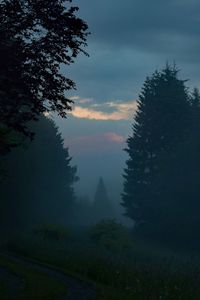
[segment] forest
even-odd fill
[[[72,93],[78,89],[74,79],[72,66],[80,64],[79,57],[84,57],[88,64],[92,57],[88,50],[92,33],[86,19],[79,16],[79,8],[70,0],[1,0],[0,5],[0,300],[32,299],[45,300],[69,299],[108,300],[198,300],[200,293],[200,239],[200,93],[196,80],[186,80],[181,65],[164,61],[147,74],[143,74],[136,100],[127,102],[105,102],[109,109],[117,107],[130,110],[126,127],[120,111],[115,114],[109,111],[100,111],[100,102],[87,106],[93,101],[89,98],[80,99]],[[96,122],[95,126],[87,125],[92,132],[94,151],[88,143],[90,136],[80,136],[76,141],[86,140],[85,144],[78,144],[80,153],[88,151],[88,156],[83,156],[85,177],[90,172],[89,161],[96,160],[120,180],[111,187],[107,176],[101,174],[95,164],[91,176],[95,180],[88,183],[89,188],[86,194],[80,192],[76,186],[85,180],[80,174],[73,145],[63,132],[71,130],[67,126],[73,116],[74,127],[85,111],[84,117]],[[118,121],[124,129],[124,136],[109,131],[94,139],[95,129],[100,121],[115,126]],[[119,143],[119,157],[125,157],[122,169],[119,160],[103,160],[104,143],[110,145],[106,148],[111,158]],[[66,124],[64,131],[57,118]],[[116,173],[114,164],[118,164],[119,174]],[[83,80],[85,85],[87,76],[85,71]]]

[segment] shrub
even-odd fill
[[[103,220],[98,223],[91,229],[90,236],[93,242],[94,242],[104,247],[109,250],[114,251],[112,250],[120,251],[127,248],[130,248],[132,244],[132,241],[129,233],[127,229],[122,224],[118,223],[117,223],[115,219],[110,219],[112,220]]]
[[[35,234],[39,235],[43,238],[41,239],[48,240],[59,241],[63,240],[69,236],[69,232],[66,228],[59,225],[51,224],[44,224],[46,225],[41,225],[35,228],[34,233],[35,231]]]

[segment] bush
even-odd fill
[[[42,237],[42,239],[46,240],[59,241],[63,240],[69,236],[69,232],[66,228],[59,225],[51,224],[47,224],[45,225],[41,225],[35,228],[34,233]]]
[[[93,242],[94,242],[104,247],[109,250],[114,251],[112,250],[119,251],[120,251],[131,247],[132,243],[132,241],[129,233],[127,229],[121,224],[116,222],[116,220],[112,219],[110,220],[103,220],[98,223],[91,229],[90,236]]]

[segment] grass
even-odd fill
[[[131,249],[131,253],[110,253],[101,248],[90,243],[76,242],[70,241],[70,243],[54,243],[35,238],[32,238],[23,242],[19,241],[9,245],[9,249],[25,256],[34,258],[41,261],[58,267],[64,269],[67,273],[76,274],[76,276],[96,283],[98,290],[97,300],[188,300],[198,300],[200,297],[200,276],[199,259],[191,259],[187,257],[171,256],[171,252],[167,257],[167,251],[162,253],[161,249],[151,247],[148,245],[143,244],[141,250],[138,244],[135,249]]]
[[[3,300],[52,300],[57,299],[63,295],[67,294],[67,290],[66,286],[62,283],[52,278],[45,274],[43,274],[37,271],[32,270],[29,266],[22,266],[21,264],[13,262],[13,261],[2,256],[0,256],[0,266],[2,266],[9,270],[13,273],[17,275],[18,277],[22,278],[24,283],[19,287],[15,296],[10,297],[8,289],[9,288],[5,281],[0,282],[0,299]]]
[[[10,300],[12,296],[11,295],[11,294],[9,290],[10,287],[7,282],[3,279],[3,280],[0,281],[0,299],[5,300]]]

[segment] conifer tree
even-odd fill
[[[76,167],[71,166],[71,158],[69,154],[68,149],[64,147],[64,141],[53,121],[45,117],[41,117],[38,122],[31,124],[30,129],[36,131],[36,137],[33,142],[26,142],[23,147],[19,147],[15,149],[9,154],[4,157],[3,162],[3,166],[6,171],[6,178],[0,183],[1,193],[1,225],[9,226],[24,227],[30,226],[39,223],[55,223],[66,224],[69,220],[75,197],[74,190],[74,184],[78,179],[76,173]]]
[[[200,178],[200,155],[199,157],[200,149],[200,91],[195,87],[190,97],[191,108],[190,117],[190,132],[187,138],[187,143],[183,149],[179,151],[179,156],[180,158],[182,153],[186,153],[182,164],[186,167],[183,171],[187,180],[185,183],[184,194],[185,209],[187,218],[187,227],[191,230],[188,230],[191,237],[196,236],[200,231],[200,205],[199,200],[200,192],[199,194]]]
[[[157,226],[162,216],[161,211],[164,206],[162,197],[163,195],[162,186],[164,178],[162,176],[166,163],[166,159],[184,139],[185,135],[185,128],[187,128],[189,106],[187,89],[185,86],[185,81],[178,79],[178,68],[167,65],[161,72],[156,71],[152,76],[147,78],[140,93],[138,102],[138,108],[133,125],[133,132],[127,141],[127,151],[129,158],[126,163],[126,167],[124,173],[124,191],[122,197],[122,204],[126,210],[126,214],[138,224],[143,223],[148,229],[152,226]]]
[[[100,178],[99,180],[95,194],[93,209],[94,207],[94,215],[96,216],[96,220],[99,220],[111,217],[113,212],[112,211],[112,206],[109,198],[108,197],[107,190],[105,186],[103,178]]]
[[[189,98],[188,118],[187,123],[183,124],[183,128],[185,128],[185,137],[172,151],[165,160],[160,178],[157,182],[159,182],[162,193],[162,201],[164,204],[162,210],[160,210],[163,226],[162,230],[164,229],[170,239],[174,238],[175,241],[183,246],[188,243],[192,245],[197,244],[196,236],[200,233],[200,205],[199,201],[200,169],[200,161],[199,157],[200,149],[200,95],[198,89],[195,88]]]

